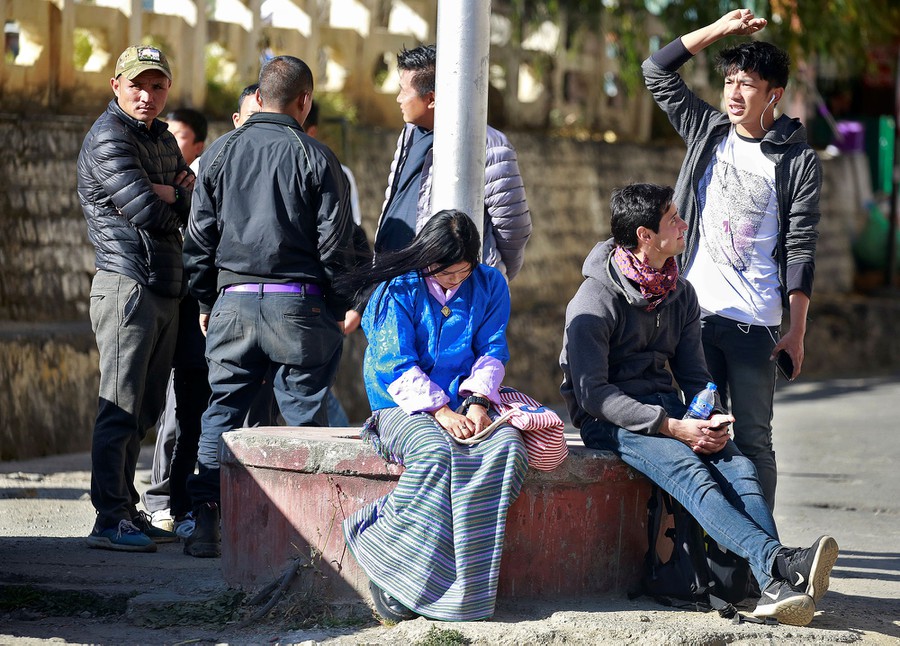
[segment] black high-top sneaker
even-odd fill
[[[178,535],[173,532],[152,524],[150,515],[143,511],[138,511],[132,520],[133,524],[152,540],[156,543],[166,543],[177,542],[179,539]]]
[[[190,536],[185,540],[184,549],[185,554],[200,558],[215,558],[221,555],[220,511],[217,503],[208,502],[195,507],[193,512],[195,527]]]
[[[818,604],[828,589],[830,581],[830,573],[836,562],[839,551],[838,545],[833,537],[825,535],[818,538],[811,547],[803,549],[784,549],[776,558],[776,565],[782,578],[788,581],[793,589],[808,594]]]

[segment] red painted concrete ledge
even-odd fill
[[[361,610],[368,599],[368,580],[345,546],[340,526],[343,519],[369,501],[391,492],[403,468],[385,462],[358,438],[355,428],[242,428],[225,434],[221,452],[223,537],[222,564],[226,581],[233,586],[252,589],[277,579],[287,564],[297,556],[311,559],[294,588],[303,589],[335,608],[356,606]],[[636,588],[646,545],[646,506],[650,490],[649,481],[608,452],[586,449],[578,440],[570,439],[570,457],[554,472],[530,471],[519,498],[509,511],[498,595],[520,599],[548,597],[565,598],[625,592]]]

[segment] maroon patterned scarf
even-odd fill
[[[635,256],[633,252],[617,245],[613,253],[613,258],[617,266],[624,276],[637,284],[642,295],[647,301],[646,311],[652,311],[663,301],[666,296],[676,288],[678,277],[678,270],[673,256],[668,258],[661,269],[656,269],[645,263]]]

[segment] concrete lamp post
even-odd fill
[[[432,189],[432,207],[434,212],[446,209],[457,209],[466,213],[474,220],[483,240],[484,178],[490,35],[490,0],[440,0],[438,4],[435,125],[434,130],[434,181]]]

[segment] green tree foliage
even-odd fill
[[[821,55],[848,72],[860,72],[870,59],[866,53],[874,47],[896,43],[900,37],[900,2],[892,0],[747,0],[740,2],[717,0],[549,0],[539,1],[507,0],[494,3],[501,11],[531,25],[547,20],[557,20],[563,11],[570,17],[567,43],[575,38],[572,31],[600,28],[612,35],[622,66],[623,77],[630,86],[639,79],[639,63],[649,53],[648,18],[655,17],[663,29],[662,42],[708,24],[729,11],[747,7],[770,22],[758,36],[783,48],[797,61]],[[712,46],[710,53],[728,45],[732,38]]]
[[[93,52],[93,46],[91,42],[90,35],[87,30],[79,28],[75,28],[73,38],[73,61],[76,69],[81,70],[85,67]]]
[[[869,61],[867,53],[874,46],[895,44],[900,36],[900,3],[894,0],[749,0],[745,3],[725,2],[702,2],[679,0],[657,0],[659,19],[673,37],[714,21],[729,10],[746,7],[754,11],[756,15],[768,20],[767,28],[760,33],[760,37],[779,46],[797,60],[819,56],[829,59],[848,71],[857,72]],[[634,4],[652,4],[648,0]]]
[[[229,120],[233,111],[237,110],[237,100],[244,86],[239,83],[236,72],[236,65],[231,54],[225,50],[219,43],[214,42],[206,44],[205,55],[205,73],[207,88],[206,100],[203,109],[208,118]]]

